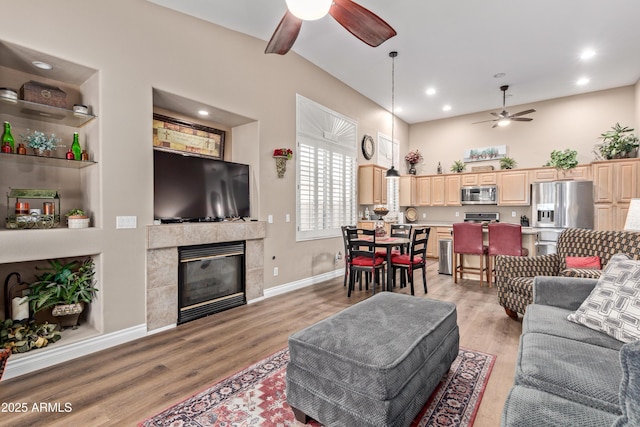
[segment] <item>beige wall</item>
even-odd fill
[[[634,128],[636,129],[636,133],[640,136],[640,78],[637,83],[635,85],[635,97],[636,103],[635,110],[636,114]]]
[[[292,52],[284,56],[262,54],[266,43],[161,7],[143,0],[118,0],[88,3],[83,0],[59,0],[55,2],[30,0],[18,2],[2,0],[2,10],[7,17],[0,28],[0,39],[46,53],[99,70],[99,100],[90,100],[99,117],[99,188],[87,198],[100,210],[96,224],[102,228],[93,234],[102,249],[101,299],[103,304],[105,333],[145,323],[145,227],[153,221],[152,146],[151,122],[154,88],[256,120],[252,124],[233,130],[232,135],[243,151],[232,149],[232,160],[252,164],[258,184],[255,216],[264,221],[270,213],[275,223],[268,225],[265,245],[265,288],[290,283],[339,268],[333,261],[334,254],[343,248],[339,238],[299,243],[295,242],[295,163],[289,161],[289,169],[284,179],[278,179],[271,154],[274,148],[285,146],[295,148],[295,94],[299,93],[358,122],[358,135],[390,132],[389,113]],[[115,230],[116,215],[135,215],[138,219],[138,229]],[[395,133],[407,145],[408,125],[398,122]],[[271,276],[274,266],[279,266],[279,277]],[[285,213],[290,213],[292,221],[285,224]],[[257,136],[258,144],[247,144]]]
[[[594,159],[593,149],[595,144],[599,143],[598,137],[617,122],[627,126],[636,124],[637,88],[633,86],[619,88],[522,105],[508,106],[507,110],[513,113],[531,108],[538,110],[528,116],[535,119],[531,122],[513,123],[503,128],[491,128],[492,123],[472,124],[474,122],[491,119],[489,112],[485,112],[411,125],[409,136],[411,149],[417,148],[426,153],[425,159],[418,169],[418,174],[429,174],[436,173],[437,162],[441,160],[444,171],[448,172],[453,161],[462,159],[465,149],[506,145],[508,156],[514,158],[520,167],[540,167],[549,160],[551,151],[555,149],[562,150],[568,148],[578,150],[578,159],[580,163],[588,163]],[[467,164],[467,172],[472,166],[493,164],[499,170],[498,162],[479,162]]]

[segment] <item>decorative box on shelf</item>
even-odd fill
[[[67,99],[66,101],[67,94],[59,88],[57,87],[34,81],[30,81],[23,84],[20,90],[20,98],[26,101],[42,104],[65,109],[67,108]]]
[[[7,207],[6,228],[11,229],[46,229],[58,227],[60,223],[60,196],[56,190],[26,189],[11,189],[7,195]]]

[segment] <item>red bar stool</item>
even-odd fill
[[[517,224],[499,223],[490,223],[488,226],[488,239],[489,243],[488,256],[489,254],[490,287],[493,280],[493,269],[491,266],[491,261],[493,256],[493,263],[495,266],[495,256],[499,255],[524,256],[528,256],[528,249],[522,247],[522,234],[521,225]]]
[[[454,283],[458,283],[458,271],[461,279],[466,271],[479,274],[480,278],[480,285],[482,288],[483,282],[483,274],[486,274],[486,278],[489,283],[490,278],[488,264],[488,246],[483,244],[483,226],[479,223],[463,223],[453,223],[453,239],[454,261]],[[464,255],[475,255],[480,256],[480,267],[464,267]]]

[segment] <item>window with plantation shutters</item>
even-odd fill
[[[340,236],[341,225],[355,224],[356,220],[357,127],[354,121],[345,117],[297,94],[297,149],[296,158],[298,194],[297,199],[297,241]]]

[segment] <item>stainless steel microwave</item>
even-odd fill
[[[488,186],[465,186],[461,188],[461,205],[497,205],[497,186],[493,185]]]

